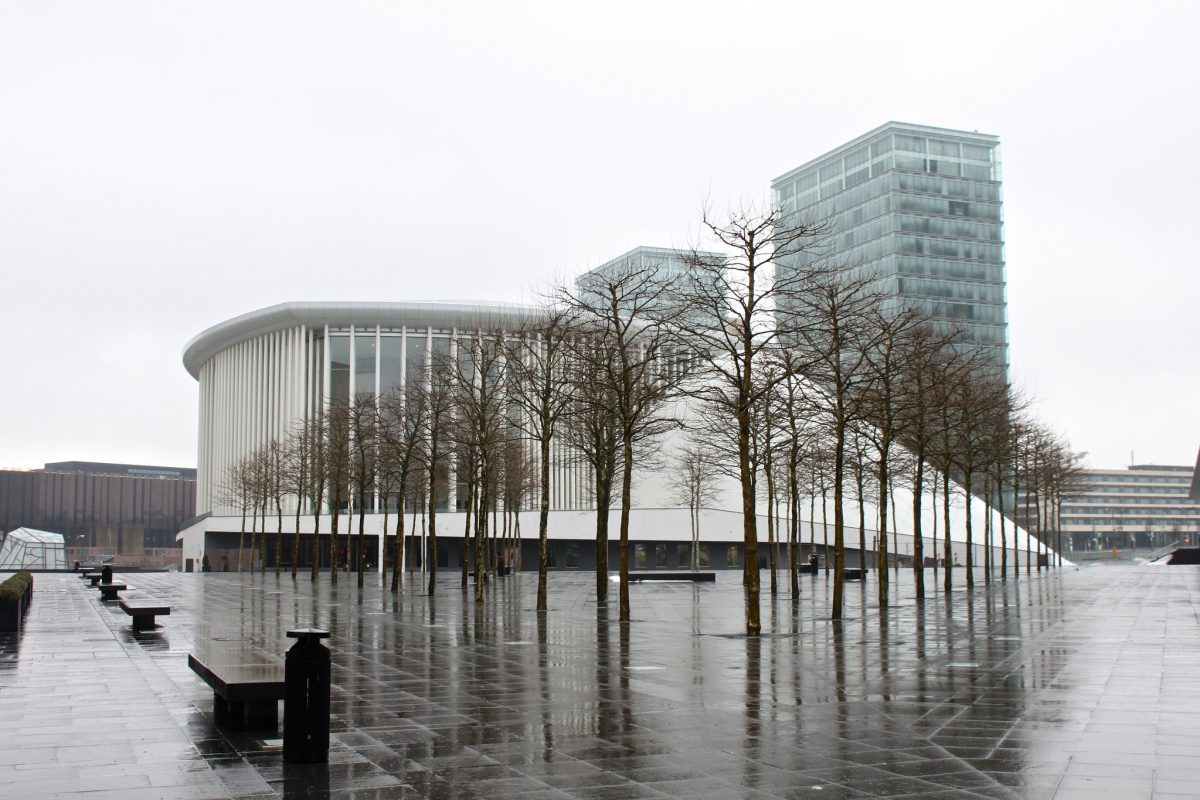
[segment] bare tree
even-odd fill
[[[284,444],[277,438],[272,437],[263,447],[264,486],[267,496],[273,503],[277,518],[277,527],[273,552],[274,572],[277,577],[280,573],[283,544],[283,501],[287,493],[286,456]]]
[[[331,517],[331,582],[337,585],[340,563],[339,519],[343,504],[347,502],[351,471],[350,406],[344,400],[330,403],[326,416],[325,433],[325,445],[327,494]]]
[[[674,501],[687,504],[690,514],[692,542],[690,550],[690,570],[699,571],[700,515],[705,506],[716,501],[719,493],[715,460],[712,450],[701,442],[693,439],[677,456],[670,484],[674,492]]]
[[[696,397],[722,411],[737,427],[737,460],[741,487],[747,635],[756,636],[760,631],[757,509],[755,492],[756,472],[752,459],[752,418],[756,408],[769,397],[782,373],[764,371],[762,363],[782,333],[794,333],[786,323],[800,319],[792,315],[779,316],[778,308],[795,306],[807,291],[807,276],[800,271],[784,267],[783,261],[799,257],[812,247],[826,226],[786,217],[780,209],[763,212],[748,210],[731,212],[726,220],[718,222],[705,213],[703,223],[707,233],[731,252],[719,256],[694,250],[689,257],[684,293],[685,312],[677,318],[688,342],[688,356],[701,366],[691,390]]]
[[[960,390],[957,394],[959,427],[957,431],[954,462],[960,477],[966,497],[965,517],[966,547],[966,585],[969,590],[974,587],[974,539],[972,499],[978,489],[977,480],[980,470],[985,470],[995,453],[996,417],[1006,412],[1007,400],[1006,387],[994,380],[988,372],[977,369],[971,372],[969,379],[959,384]]]
[[[502,565],[515,570],[519,564],[521,535],[520,528],[520,512],[526,505],[531,494],[539,485],[539,475],[530,452],[530,443],[519,435],[508,435],[503,440],[501,459],[503,463],[503,494],[504,522],[501,541],[501,555]]]
[[[376,397],[373,393],[361,393],[355,397],[348,407],[349,456],[349,481],[354,490],[351,500],[358,510],[358,537],[355,556],[358,588],[363,588],[366,557],[365,548],[365,517],[368,505],[373,505],[375,481],[378,469],[378,413]]]
[[[303,423],[309,451],[309,467],[305,481],[303,493],[313,517],[314,526],[311,553],[310,580],[317,581],[320,565],[320,519],[324,509],[329,475],[327,417],[322,409],[318,409]]]
[[[582,370],[590,370],[603,381],[604,391],[580,398],[583,402],[604,405],[616,422],[620,435],[622,462],[620,526],[620,621],[630,620],[628,577],[629,530],[634,452],[642,445],[679,426],[679,421],[669,412],[668,401],[676,395],[680,377],[664,363],[674,352],[678,341],[673,326],[678,318],[675,282],[654,265],[624,268],[611,272],[592,271],[577,292],[564,291],[564,304],[580,315],[581,335],[572,338],[574,354]]]
[[[786,442],[786,479],[789,508],[789,573],[791,593],[794,601],[799,597],[798,563],[801,520],[800,510],[803,497],[801,490],[801,468],[814,446],[818,436],[808,412],[808,394],[811,389],[801,373],[801,365],[790,348],[777,348],[774,353],[783,377],[777,388],[775,398]]]
[[[227,466],[224,480],[221,486],[221,500],[225,503],[239,509],[241,513],[241,526],[239,538],[237,569],[240,574],[243,567],[243,556],[247,517],[248,512],[256,506],[256,499],[252,460],[252,456],[246,456]]]
[[[283,485],[286,493],[295,498],[294,519],[294,533],[291,552],[291,574],[294,581],[297,576],[298,564],[300,558],[301,520],[313,466],[314,450],[309,419],[303,417],[293,427],[284,443],[283,464]]]
[[[391,590],[397,592],[402,559],[400,545],[403,539],[405,502],[413,481],[414,472],[419,469],[425,440],[422,434],[425,424],[427,393],[405,387],[395,387],[380,398],[380,411],[381,415],[379,431],[381,464],[380,473],[397,498],[397,529],[392,548],[392,567]],[[386,539],[386,523],[384,533]]]
[[[504,332],[498,329],[478,332],[474,337],[460,339],[457,355],[448,365],[454,389],[454,412],[462,422],[453,426],[453,430],[466,439],[461,443],[472,449],[479,476],[479,511],[475,516],[474,547],[475,582],[474,597],[476,602],[483,602],[487,568],[485,561],[489,527],[487,513],[497,502],[498,478],[501,472],[502,433],[505,420],[506,402],[505,357],[507,348]]]
[[[870,379],[863,385],[860,400],[867,421],[860,428],[877,452],[878,530],[878,602],[881,609],[888,606],[888,523],[887,519],[892,451],[898,436],[902,435],[902,423],[909,411],[907,404],[915,395],[904,390],[902,383],[907,377],[905,368],[916,344],[925,341],[921,331],[928,323],[925,316],[912,309],[887,310],[880,304],[869,310],[869,321],[876,327],[877,333],[865,348],[865,366]],[[917,553],[914,537],[914,559]]]
[[[559,425],[571,406],[573,383],[570,338],[573,332],[572,316],[568,307],[551,305],[540,317],[524,327],[510,344],[507,361],[511,378],[510,398],[521,408],[513,423],[538,446],[539,491],[538,585],[537,610],[548,609],[548,520],[550,501],[550,473],[552,447]]]
[[[451,452],[450,444],[446,439],[452,420],[456,393],[453,375],[454,368],[447,358],[435,358],[429,369],[428,373],[414,389],[424,394],[422,402],[425,406],[423,437],[424,445],[420,451],[421,460],[427,483],[428,528],[427,551],[423,557],[428,568],[428,594],[433,595],[436,588],[437,546],[436,518],[438,506],[446,494],[448,477],[446,473],[448,458]]]
[[[873,312],[880,300],[874,275],[859,269],[815,261],[796,268],[804,275],[804,291],[796,293],[793,302],[786,310],[785,319],[806,364],[805,373],[819,389],[812,396],[829,426],[833,458],[832,479],[834,518],[834,577],[832,619],[842,618],[845,562],[844,505],[847,440],[852,424],[862,419],[865,411],[857,400],[861,395],[862,386],[872,379],[867,364],[867,354],[875,345],[878,335]]]
[[[590,469],[596,516],[595,546],[596,598],[598,604],[607,602],[609,559],[608,531],[620,445],[619,422],[613,410],[617,406],[604,377],[609,370],[594,371],[587,366],[588,362],[601,354],[594,351],[588,359],[572,359],[570,368],[571,386],[567,388],[571,396],[564,422],[567,444]],[[605,398],[598,402],[592,400],[599,397]]]

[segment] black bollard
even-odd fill
[[[319,640],[330,636],[329,631],[313,628],[288,630],[287,636],[299,640],[287,652],[285,658],[285,684],[283,758],[290,763],[322,763],[328,761],[330,722],[330,702],[331,668],[330,652]]]

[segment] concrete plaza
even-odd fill
[[[763,638],[743,638],[741,573],[721,572],[715,584],[634,584],[632,624],[617,623],[613,583],[610,609],[597,608],[591,574],[552,573],[549,614],[534,613],[535,573],[497,580],[480,606],[449,572],[432,599],[409,580],[397,595],[373,585],[360,592],[350,574],[334,589],[324,573],[314,587],[307,575],[129,574],[126,582],[174,607],[153,632],[133,633],[128,616],[72,574],[37,574],[33,607],[21,634],[0,634],[0,797],[141,798],[672,798],[1179,798],[1200,796],[1200,568],[1101,564],[955,590],[948,599],[937,590],[921,608],[911,601],[912,574],[893,576],[893,606],[882,619],[875,607],[876,575],[847,587],[847,620],[828,622],[829,580],[804,576],[796,605],[784,591],[772,601],[764,570]],[[250,642],[283,658],[286,629],[314,624],[332,630],[333,672],[332,744],[328,766],[285,766],[277,737],[222,731],[212,721],[212,692],[187,667],[187,654],[203,639]]]

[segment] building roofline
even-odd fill
[[[772,180],[772,186],[789,179],[840,152],[849,150],[861,145],[888,129],[901,129],[923,134],[946,135],[983,141],[992,144],[998,143],[1000,139],[997,135],[947,128],[894,121],[890,121],[863,134],[848,142],[842,144],[792,169]]]
[[[232,345],[266,334],[299,326],[352,325],[382,325],[386,326],[417,325],[432,327],[462,327],[463,323],[482,324],[502,323],[514,326],[532,319],[542,310],[542,306],[502,303],[379,302],[365,301],[291,301],[255,310],[218,323],[192,338],[184,347],[182,358],[185,368],[194,378],[198,378],[200,367],[218,352]]]

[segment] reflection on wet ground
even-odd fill
[[[743,605],[740,573],[721,573],[716,584],[633,584],[634,623],[623,625],[594,601],[594,578],[585,574],[553,574],[549,614],[534,613],[536,575],[499,579],[481,607],[449,577],[433,599],[416,593],[411,581],[397,596],[373,586],[360,592],[349,579],[336,588],[285,575],[155,574],[125,576],[130,584],[174,607],[154,632],[134,634],[127,616],[72,575],[37,575],[35,601],[22,636],[0,635],[0,794],[6,797],[151,798],[665,798],[1179,798],[1200,796],[1200,567],[1097,566],[999,582],[913,604],[910,573],[893,577],[893,608],[882,618],[874,606],[874,578],[848,587],[847,620],[829,623],[826,577],[804,578],[799,602],[764,595],[762,639],[741,637]],[[212,692],[187,668],[186,654],[207,639],[250,642],[283,657],[286,629],[311,624],[333,630],[333,738],[328,766],[285,766],[277,740],[219,731],[212,722]]]

